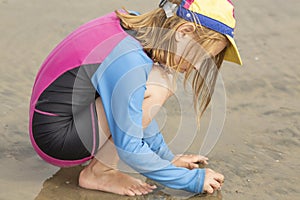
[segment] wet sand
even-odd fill
[[[295,0],[279,1],[266,0],[262,1],[235,1],[238,26],[236,33],[236,37],[244,62],[244,68],[225,62],[221,72],[226,86],[227,102],[226,120],[222,134],[216,146],[208,155],[210,159],[209,167],[224,174],[226,178],[225,185],[218,194],[191,198],[200,200],[217,199],[229,200],[240,199],[248,200],[253,199],[271,200],[276,199],[300,199],[300,190],[298,182],[300,178],[299,164],[300,142],[300,71],[299,46],[300,40],[298,35],[300,31],[299,16],[300,2]],[[81,167],[62,169],[49,165],[38,158],[31,146],[28,135],[28,108],[31,90],[36,73],[44,59],[54,46],[69,33],[83,23],[125,5],[129,9],[145,12],[155,7],[158,1],[152,1],[130,0],[102,1],[91,0],[87,3],[79,0],[66,1],[50,0],[29,0],[25,2],[20,0],[0,0],[0,25],[1,29],[0,46],[1,73],[0,98],[2,105],[0,115],[0,159],[0,200],[35,199],[39,200],[48,199],[175,199],[179,197],[165,195],[161,190],[143,197],[131,198],[101,192],[84,190],[77,186],[77,178]],[[198,153],[202,138],[200,134],[186,151]],[[167,126],[164,130],[167,140],[171,141],[173,126]],[[170,124],[176,124],[176,110],[167,114],[173,115]],[[203,130],[208,126],[209,114],[202,121]],[[186,119],[191,116],[185,112]]]

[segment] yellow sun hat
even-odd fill
[[[175,8],[173,3],[170,7],[170,2],[167,0],[162,0],[160,3],[160,7],[164,7],[165,10],[170,11],[171,7],[172,12],[176,12],[176,15],[188,21],[196,23],[220,33],[226,36],[230,42],[230,44],[227,48],[224,59],[228,61],[242,65],[242,61],[236,44],[234,40],[234,30],[236,23],[234,12],[234,7],[231,0],[183,0],[179,6]]]

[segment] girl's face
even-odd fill
[[[227,46],[228,42],[226,41],[221,41],[221,40],[219,41],[214,43],[214,47],[215,46],[210,54],[213,56],[215,56],[217,55]],[[183,52],[187,44],[187,41],[179,41],[177,44],[177,51],[175,57],[175,61],[178,65],[179,64],[181,56],[179,55],[183,55]],[[187,66],[189,66],[186,60],[190,60],[189,59],[190,58],[186,59],[178,66],[179,68],[179,72],[182,73],[186,71],[187,70]],[[193,54],[198,53],[194,51],[196,51],[196,50],[189,53]],[[203,50],[200,46],[199,48],[201,48],[199,51],[203,51]],[[197,65],[196,66],[201,66],[199,65],[195,64]],[[191,55],[191,57],[190,59],[193,57]],[[197,69],[196,67],[194,68]]]
[[[175,63],[178,64],[179,72],[183,73],[187,70],[187,66],[189,66],[187,62],[192,61],[194,56],[197,54],[203,54],[201,55],[206,56],[209,54],[213,56],[217,55],[227,46],[228,42],[223,40],[221,40],[214,42],[214,46],[210,52],[203,52],[205,51],[200,45],[200,44],[193,40],[193,36],[192,36],[195,29],[196,28],[194,24],[189,22],[184,24],[179,27],[176,33],[175,39],[176,39],[177,46],[175,58]],[[184,55],[186,50],[190,52],[184,57],[185,61],[180,64],[180,58]],[[194,65],[196,66],[200,66],[199,64],[195,63]],[[191,50],[186,48],[192,48]]]

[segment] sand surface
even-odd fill
[[[241,199],[245,200],[260,199],[268,200],[279,199],[300,199],[300,189],[299,185],[300,173],[300,102],[300,52],[299,48],[300,42],[299,36],[300,30],[299,13],[300,1],[296,0],[254,0],[250,1],[235,1],[238,26],[236,33],[236,39],[243,58],[244,68],[225,62],[221,73],[226,86],[227,102],[227,108],[225,125],[220,139],[214,149],[207,155],[210,159],[210,167],[225,174],[226,180],[221,192],[210,196],[193,197],[193,199],[216,199],[230,200]],[[122,197],[101,192],[84,190],[77,186],[77,178],[81,167],[61,169],[49,165],[38,158],[31,146],[28,135],[28,107],[33,81],[39,67],[51,49],[70,32],[80,25],[87,21],[124,6],[129,9],[144,12],[153,8],[157,5],[158,1],[126,0],[105,1],[95,0],[84,1],[74,0],[61,1],[57,0],[48,1],[44,0],[0,0],[0,27],[1,31],[0,44],[0,78],[0,98],[1,102],[0,123],[0,200],[35,199],[39,200],[50,199],[175,199],[177,195],[169,196],[159,191],[148,196],[136,198]],[[201,137],[196,137],[188,151],[197,152],[201,143]],[[164,129],[168,141],[172,130],[172,125]],[[208,117],[203,120],[204,128]]]

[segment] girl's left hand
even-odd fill
[[[202,165],[207,165],[208,163],[208,158],[200,155],[176,155],[172,161],[173,164],[178,167],[183,167],[189,169],[199,168],[199,163],[204,164]]]

